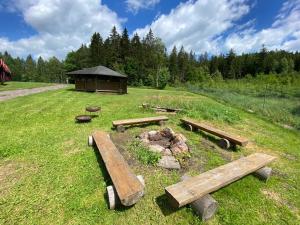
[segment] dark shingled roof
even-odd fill
[[[97,67],[86,68],[79,70],[66,73],[69,75],[100,75],[118,77],[122,77],[127,78],[127,76],[119,73],[108,68],[103,66],[95,66]]]

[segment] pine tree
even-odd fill
[[[101,36],[99,33],[95,33],[92,35],[90,47],[90,60],[91,66],[97,66],[103,64],[103,45],[103,41]]]
[[[120,41],[120,57],[123,63],[125,63],[125,58],[130,56],[130,42],[127,29],[125,28],[123,31]]]
[[[174,84],[176,79],[178,79],[178,67],[177,50],[176,46],[174,46],[171,53],[169,57],[169,65],[170,77],[170,81],[173,85]]]

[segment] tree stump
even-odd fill
[[[160,121],[159,122],[160,127],[161,126],[165,126],[166,122],[162,120]]]
[[[229,149],[231,145],[230,146],[230,142],[226,139],[222,138],[224,139],[220,139],[218,144],[221,148],[225,149]]]
[[[190,204],[192,208],[199,217],[201,217],[202,221],[205,221],[213,217],[217,210],[218,206],[218,203],[209,193],[201,198],[197,200],[196,200]],[[181,180],[185,180],[191,178],[187,175],[185,175],[181,177]]]
[[[266,182],[269,178],[270,177],[272,172],[272,168],[268,167],[264,167],[254,172],[254,175],[260,179]]]
[[[122,125],[118,125],[117,128],[117,132],[124,132],[125,131],[125,127]]]
[[[107,186],[107,192],[109,204],[109,209],[113,210],[114,209],[118,206],[122,204],[121,203],[116,191],[113,185],[109,185],[111,186]],[[137,177],[142,184],[144,186],[145,186],[145,182],[142,175],[138,175]]]

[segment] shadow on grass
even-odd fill
[[[179,209],[172,207],[168,200],[168,198],[166,194],[162,194],[164,195],[157,196],[155,200],[160,209],[164,216],[167,216],[172,214],[182,209]]]
[[[296,107],[292,110],[292,114],[296,116],[300,116],[300,105]]]
[[[105,164],[97,147],[98,146],[93,146],[94,153],[96,157],[99,167],[100,172],[104,178],[104,181],[106,185],[106,187],[112,185],[113,185],[112,181],[106,168]],[[120,211],[124,211],[129,209],[133,206],[123,206],[122,204],[118,203],[117,205],[116,203],[116,208],[113,210]],[[109,207],[109,203],[107,190],[103,195],[103,196],[107,203],[108,209]]]

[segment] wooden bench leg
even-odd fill
[[[266,182],[269,178],[270,177],[272,172],[272,168],[268,167],[264,167],[254,172],[254,175],[258,177],[260,179]]]
[[[194,130],[192,125],[188,124],[187,126],[188,130],[192,132]]]
[[[107,186],[107,192],[109,204],[109,209],[113,210],[114,209],[118,206],[122,204],[121,203],[116,191],[113,185],[109,185],[111,186]],[[138,175],[137,177],[141,183],[142,183],[144,187],[145,186],[145,182],[142,175]]]
[[[88,139],[88,144],[89,146],[93,146],[94,145],[94,141],[92,136],[89,136]]]
[[[160,121],[159,122],[160,127],[161,126],[165,126],[166,122],[162,120]]]
[[[205,221],[213,217],[216,212],[218,207],[218,203],[217,202],[211,195],[207,194],[201,198],[196,200],[190,204],[192,208],[199,217],[201,217],[202,221]],[[181,180],[185,180],[190,178],[189,176],[185,175],[181,177]]]
[[[218,144],[221,148],[225,149],[229,149],[231,145],[229,141],[229,140],[222,138],[224,139],[220,139]]]
[[[118,127],[117,125],[117,132],[124,132],[125,131],[125,127],[123,125],[119,125]]]

